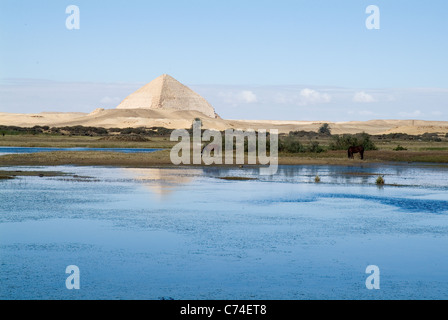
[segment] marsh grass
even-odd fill
[[[383,185],[385,184],[385,180],[384,180],[383,176],[378,176],[376,180],[376,184],[379,185]]]
[[[67,148],[75,147],[90,148],[170,148],[176,144],[176,142],[171,142],[169,137],[156,137],[144,138],[145,140],[120,136],[116,138],[112,137],[69,136],[50,136],[42,134],[40,135],[13,135],[4,137],[0,136],[0,146],[11,147],[44,147]]]
[[[116,153],[87,151],[68,152],[64,151],[47,153],[4,155],[0,157],[0,165],[58,165],[62,164],[135,166],[170,165],[169,151],[177,142],[172,142],[169,137],[150,137],[150,141],[122,141],[104,140],[100,137],[80,136],[52,136],[42,134],[38,135],[19,135],[0,137],[0,146],[15,147],[47,147],[68,148],[72,147],[99,148],[156,148],[165,150],[144,154],[120,154]],[[365,161],[357,159],[348,161],[346,150],[328,150],[328,145],[333,141],[331,137],[317,136],[319,145],[315,145],[314,151],[319,150],[321,145],[325,151],[321,152],[309,152],[307,144],[293,143],[290,148],[301,151],[297,153],[285,152],[280,149],[278,163],[283,165],[306,164],[347,165],[352,166],[364,163],[399,162],[415,162],[448,164],[448,141],[436,142],[431,142],[400,140],[374,140],[379,150],[365,151]],[[397,152],[393,150],[398,144],[409,150]],[[295,142],[291,138],[289,142]]]
[[[395,151],[405,151],[408,149],[404,147],[399,144],[398,144],[396,148],[392,149]]]

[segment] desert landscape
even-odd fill
[[[42,126],[58,127],[71,126],[87,126],[109,128],[146,127],[163,127],[171,129],[189,128],[194,118],[201,118],[203,129],[213,129],[221,131],[229,128],[245,130],[250,129],[276,129],[281,133],[287,133],[300,130],[309,131],[317,131],[325,123],[329,123],[333,134],[353,134],[363,132],[374,135],[394,133],[405,133],[411,135],[418,135],[426,133],[437,133],[445,135],[448,131],[448,121],[396,120],[376,120],[364,121],[330,122],[324,119],[313,121],[287,120],[283,121],[222,119],[205,99],[167,74],[161,75],[123,100],[115,109],[95,109],[91,113],[71,112],[45,112],[34,114],[0,113],[0,124],[4,125],[25,127]]]

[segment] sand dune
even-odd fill
[[[210,118],[200,112],[191,110],[184,111],[165,109],[97,109],[90,113],[77,113],[46,112],[35,114],[0,113],[0,124],[27,127],[31,127],[37,125],[55,127],[80,125],[110,128],[115,127],[121,128],[132,127],[148,127],[159,126],[169,128],[189,128],[195,118],[201,118],[204,128],[222,130],[229,128],[240,129],[278,129],[280,133],[286,133],[298,130],[317,131],[324,122],[329,123],[333,134],[365,132],[371,134],[396,133],[421,134],[427,132],[448,133],[448,121],[396,120],[379,120],[340,122],[318,121],[280,121],[258,120],[227,120],[219,118]]]

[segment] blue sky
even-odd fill
[[[448,58],[448,1],[363,0],[319,1],[208,0],[168,1],[46,1],[0,0],[0,112],[87,111],[94,107],[112,108],[129,93],[160,75],[166,73],[195,89],[214,105],[223,117],[254,119],[259,117],[278,119],[320,119],[323,114],[336,121],[376,118],[411,118],[448,120]],[[381,30],[369,30],[365,27],[366,7],[372,3],[380,8]],[[80,8],[80,30],[67,30],[65,8],[72,3]]]

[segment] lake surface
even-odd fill
[[[361,167],[323,166],[281,166],[275,176],[258,176],[258,169],[201,168],[143,169],[63,166],[55,167],[3,167],[2,170],[60,170],[74,175],[58,177],[23,177],[0,181],[0,299],[282,299],[447,299],[448,292],[448,168],[433,166],[366,165]],[[68,265],[77,265],[80,271],[80,290],[68,290],[65,285]],[[366,289],[366,268],[374,264],[380,269],[380,290]],[[253,178],[258,180],[232,181],[217,178],[235,176]],[[374,184],[378,175],[383,175],[387,185],[380,188]],[[313,182],[316,175],[320,175],[321,183]]]
[[[162,149],[140,148],[83,148],[79,147],[69,148],[32,147],[31,147],[0,147],[0,155],[12,154],[35,153],[43,152],[66,151],[98,151],[109,152],[130,153],[144,153],[157,151]]]

